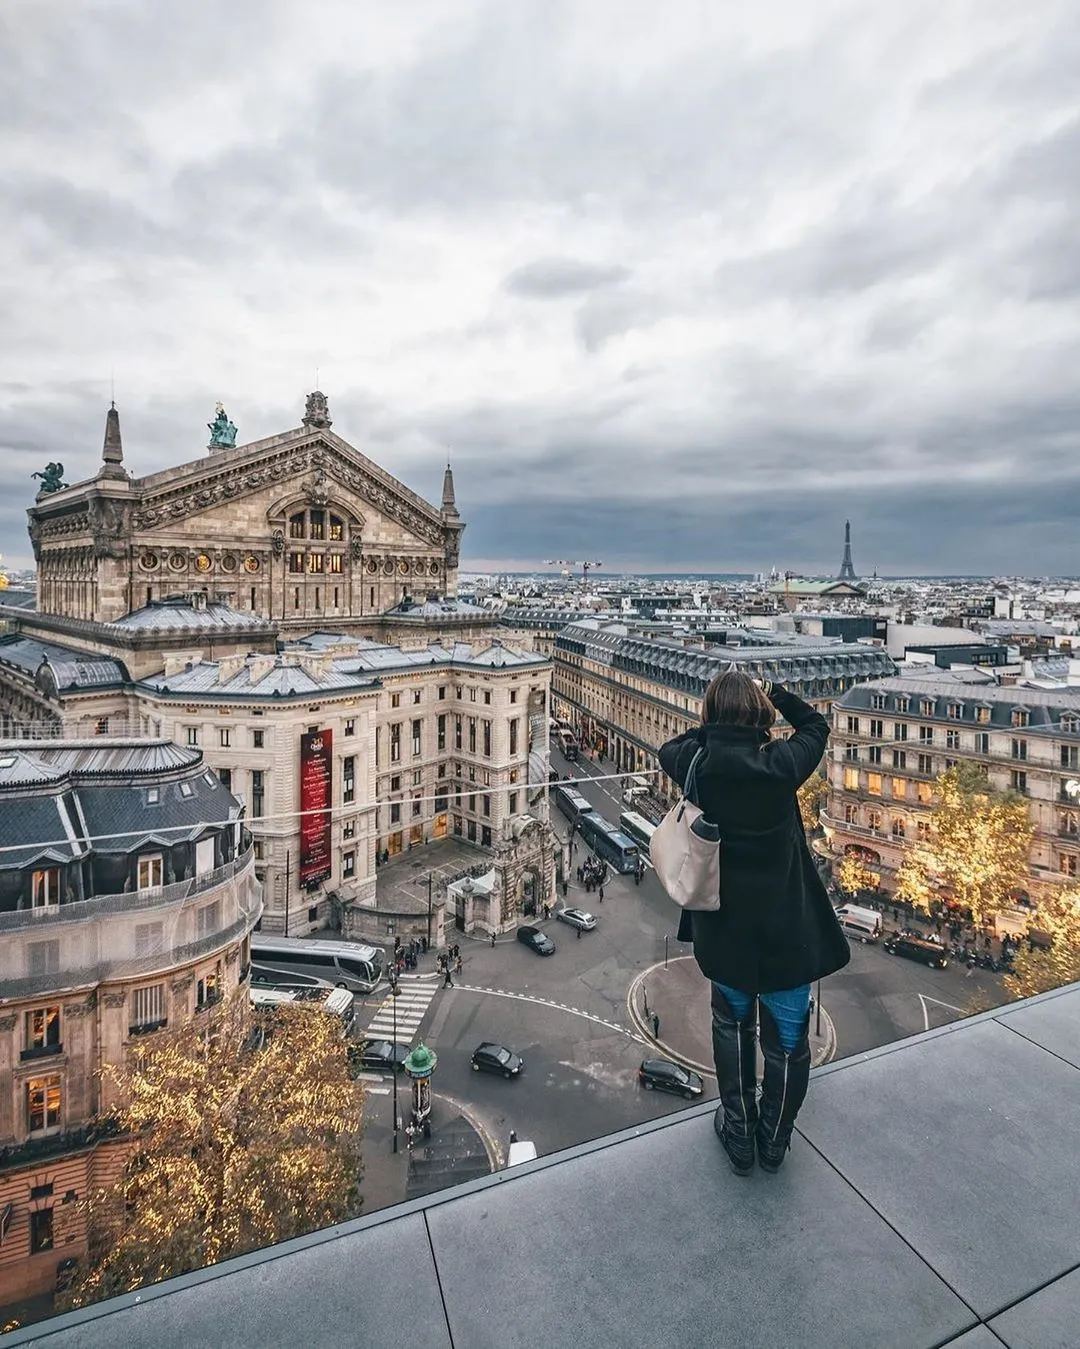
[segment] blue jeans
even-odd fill
[[[793,1052],[799,1044],[804,1032],[809,1011],[811,985],[807,984],[794,988],[770,993],[748,994],[714,981],[714,985],[727,1001],[739,1024],[745,1024],[752,1016],[755,997],[759,998],[769,1011],[777,1027],[781,1045],[787,1053]]]

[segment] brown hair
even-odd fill
[[[749,676],[734,668],[729,668],[713,678],[706,690],[702,704],[702,723],[707,724],[732,724],[769,730],[777,718],[775,708],[759,684]]]

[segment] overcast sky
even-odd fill
[[[794,0],[743,4],[673,0],[351,0],[190,0],[178,8],[131,0],[4,0],[0,22],[0,547],[9,565],[27,564],[31,472],[59,459],[70,482],[96,472],[111,387],[121,412],[127,468],[140,475],[201,455],[218,398],[248,441],[297,425],[317,371],[339,434],[435,502],[449,453],[465,521],[463,567],[531,566],[548,558],[602,559],[606,570],[837,570],[849,515],[859,571],[1080,573],[1076,525],[1080,495],[1080,31],[1076,0]]]

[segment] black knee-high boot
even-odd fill
[[[740,1024],[724,996],[713,986],[712,993],[712,1039],[721,1105],[714,1118],[714,1126],[727,1154],[731,1167],[737,1174],[747,1175],[754,1165],[754,1138],[758,1117],[756,1097],[756,1036],[753,1015],[747,1024]]]
[[[796,1116],[806,1096],[810,1074],[809,1015],[806,1020],[800,1040],[794,1051],[788,1053],[782,1046],[776,1025],[767,1008],[762,1004],[760,1010],[760,1040],[765,1063],[762,1092],[756,1133],[758,1161],[762,1169],[771,1173],[778,1171],[788,1150]]]

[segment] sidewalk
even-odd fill
[[[399,1152],[393,1152],[393,1080],[375,1081],[362,1074],[365,1089],[362,1155],[364,1168],[360,1188],[366,1214],[496,1171],[504,1164],[499,1147],[471,1110],[451,1098],[432,1092],[432,1138],[418,1141],[410,1151],[403,1129],[399,1136]],[[409,1121],[413,1087],[403,1072],[398,1079],[398,1112],[403,1124]]]
[[[662,961],[637,977],[629,989],[628,1008],[638,1031],[659,1053],[703,1074],[714,1075],[711,1036],[710,987],[691,956],[677,956],[670,959],[666,969]],[[835,1030],[827,1012],[822,1007],[819,1032],[816,1007],[810,1018],[810,1041],[812,1064],[815,1068],[830,1060],[836,1051]],[[654,1035],[650,1018],[655,1013],[659,1018],[659,1036]]]

